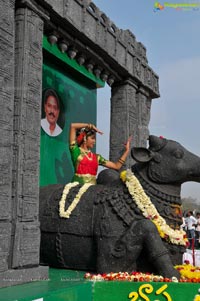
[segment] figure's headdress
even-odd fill
[[[76,140],[79,147],[88,136],[95,135],[96,132],[94,130],[86,128],[81,128],[81,129],[77,131],[76,136]]]

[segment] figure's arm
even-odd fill
[[[88,128],[89,130],[93,130],[98,133],[101,134],[103,134],[103,132],[98,129],[95,125],[88,123],[71,123],[70,128],[69,138],[69,142],[70,144],[74,142],[76,139],[76,131],[81,129],[82,128]]]
[[[133,136],[130,136],[125,145],[125,150],[123,154],[119,159],[117,162],[107,161],[106,160],[106,164],[103,166],[106,166],[107,168],[116,169],[114,170],[119,170],[125,162],[130,150],[130,144],[132,137]]]

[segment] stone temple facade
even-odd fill
[[[62,51],[67,53],[70,58],[76,59],[79,64],[85,65],[88,70],[111,86],[111,102],[110,159],[114,160],[118,158],[118,151],[125,137],[129,137],[129,132],[134,133],[134,142],[139,146],[146,145],[151,104],[152,99],[159,97],[158,77],[148,65],[145,48],[141,43],[136,41],[134,34],[127,30],[121,30],[98,8],[90,0],[0,0],[0,93],[1,105],[0,128],[1,144],[0,148],[1,156],[0,163],[1,167],[0,222],[0,287],[26,282],[47,277],[48,269],[39,265],[40,231],[40,226],[38,218],[39,198],[40,129],[42,88],[43,36],[46,35],[52,44],[57,43]],[[131,165],[130,158],[127,165]]]

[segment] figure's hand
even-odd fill
[[[92,128],[94,131],[102,135],[104,133],[98,129],[94,124],[92,127]]]
[[[126,143],[124,145],[127,152],[129,152],[130,148],[130,143],[132,139],[132,134],[128,139]]]

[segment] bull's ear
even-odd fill
[[[153,157],[153,153],[148,149],[140,147],[133,147],[131,150],[131,155],[133,159],[137,162],[142,163],[149,162]]]

